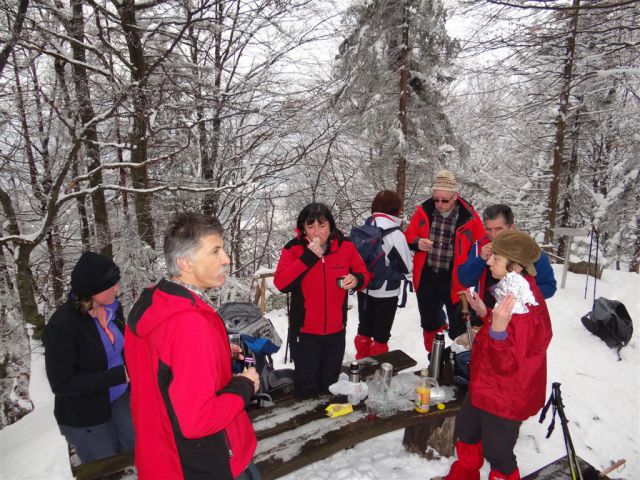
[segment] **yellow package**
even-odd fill
[[[353,412],[353,407],[349,402],[344,404],[331,404],[325,409],[329,417],[332,418],[338,417]]]

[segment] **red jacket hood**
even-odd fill
[[[201,308],[212,309],[199,296],[179,284],[163,279],[154,286],[146,288],[141,295],[140,300],[135,304],[128,317],[127,323],[132,333],[139,337],[147,337],[156,327],[174,315],[186,311],[193,312],[194,308]]]

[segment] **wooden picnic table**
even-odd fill
[[[325,407],[332,403],[346,403],[346,396],[326,396],[299,401],[290,396],[274,399],[276,405],[249,411],[258,441],[258,447],[254,457],[254,461],[265,480],[278,478],[361,442],[401,428],[406,429],[403,443],[409,450],[424,454],[431,437],[439,432],[446,423],[452,428],[453,418],[459,409],[464,395],[460,394],[442,410],[432,408],[429,413],[419,414],[413,410],[399,411],[387,418],[369,419],[363,402],[355,406],[353,413],[332,419],[326,416]],[[76,475],[77,480],[109,479],[136,478],[133,466],[133,453],[125,453],[79,466]],[[399,349],[382,355],[361,360],[361,378],[367,378],[386,361],[394,366],[394,374],[415,366],[417,362]],[[440,433],[442,454],[448,456],[453,453],[452,435]],[[348,368],[349,362],[343,367]]]
[[[276,479],[359,443],[383,434],[404,428],[405,436],[403,443],[408,450],[425,455],[427,445],[432,446],[434,438],[439,445],[442,454],[448,456],[453,455],[453,441],[452,436],[453,418],[461,406],[464,395],[460,392],[454,401],[448,403],[443,411],[432,407],[429,413],[421,414],[411,410],[398,411],[386,418],[369,418],[363,401],[353,407],[353,412],[337,418],[328,418],[325,409],[329,404],[347,402],[346,396],[327,396],[299,401],[292,399],[280,401],[273,407],[254,411],[251,415],[258,442],[254,460],[264,480]],[[384,362],[394,365],[394,373],[416,366],[416,361],[400,350],[395,350],[382,355],[361,360],[361,378],[368,378]],[[344,363],[343,372],[348,368],[348,363]]]

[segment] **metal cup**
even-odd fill
[[[391,383],[391,379],[393,375],[393,368],[392,364],[388,363],[382,363],[381,366],[380,370],[381,374],[381,377],[384,383],[387,387],[390,387]]]
[[[232,333],[228,334],[229,343],[232,344],[234,344],[240,347],[241,347],[241,338],[240,334],[236,333]]]

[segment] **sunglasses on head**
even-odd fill
[[[434,203],[442,203],[446,204],[450,202],[453,198],[453,196],[447,199],[441,199],[433,198]]]

